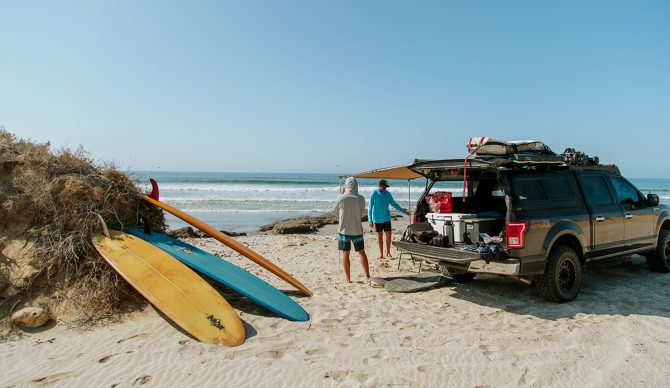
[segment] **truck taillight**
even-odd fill
[[[412,222],[410,223],[415,224],[417,223],[417,216],[415,213],[412,218]]]
[[[525,244],[525,233],[527,229],[528,224],[525,222],[506,222],[506,244],[507,248],[524,248]]]

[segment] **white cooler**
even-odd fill
[[[467,219],[476,218],[477,214],[457,213],[426,213],[426,221],[432,226],[435,231],[444,236],[448,235],[446,228],[446,224],[453,224],[454,232],[454,242],[459,243],[465,242],[465,238],[464,236],[467,231],[463,220]]]

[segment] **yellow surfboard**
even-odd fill
[[[117,231],[109,231],[109,237],[104,234],[96,234],[92,237],[93,245],[105,260],[139,292],[157,308],[183,329],[202,342],[235,346],[242,344],[245,340],[245,331],[241,321],[236,313],[223,297],[211,286],[193,271],[167,253],[137,237]]]
[[[170,213],[197,228],[251,260],[258,264],[280,278],[293,286],[307,296],[312,296],[312,292],[292,276],[273,263],[254,251],[237,241],[222,233],[215,228],[193,217],[158,200],[158,187],[156,181],[151,178],[152,190],[152,194],[144,197],[144,200]]]

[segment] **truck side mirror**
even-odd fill
[[[656,194],[648,194],[647,197],[647,203],[648,207],[652,207],[657,206],[660,204],[660,200],[658,195]]]

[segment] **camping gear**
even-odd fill
[[[443,231],[442,235],[446,238],[447,238],[451,245],[453,245],[455,237],[454,227],[454,223],[451,221],[445,221],[443,228]]]
[[[293,286],[307,296],[313,295],[305,286],[289,274],[259,254],[242,244],[211,226],[158,200],[159,196],[158,184],[154,179],[150,179],[152,190],[149,196],[146,196],[142,199],[170,213],[197,228],[251,260]]]
[[[423,222],[419,222],[421,223],[410,224],[405,231],[401,239],[404,241],[422,244],[428,244],[433,237],[437,236],[437,233],[430,224]]]
[[[488,137],[474,137],[469,140],[467,146],[469,152],[473,150],[477,156],[500,156],[517,154],[522,153],[549,154],[553,155],[554,153],[542,142],[534,140],[504,141]]]
[[[237,314],[221,295],[203,279],[190,269],[167,253],[139,238],[119,231],[107,231],[105,226],[105,234],[95,234],[92,238],[93,245],[103,258],[134,288],[158,309],[184,330],[202,342],[235,346],[242,344],[245,340],[245,330]]]
[[[452,192],[445,192],[439,191],[432,194],[427,195],[426,198],[431,213],[451,213],[453,209]]]
[[[452,232],[448,229],[453,227],[453,236],[450,241],[457,243],[461,243],[465,241],[465,226],[463,222],[465,219],[476,218],[477,214],[461,213],[451,213],[447,214],[437,213],[427,213],[426,216],[427,222],[431,225],[434,230],[443,235],[449,236]],[[449,227],[446,225],[452,225]]]
[[[451,244],[449,238],[441,235],[432,238],[430,244],[430,245],[440,247],[449,247]]]
[[[148,242],[173,256],[191,268],[226,286],[236,292],[248,298],[255,303],[283,317],[293,321],[309,321],[309,316],[302,307],[286,295],[259,278],[244,270],[220,258],[188,244],[163,234],[155,232],[146,233],[142,228],[127,228],[127,232]]]
[[[598,165],[599,163],[599,157],[591,157],[584,153],[576,150],[572,148],[568,148],[564,151],[563,155],[566,163],[572,165],[579,165],[583,166]]]
[[[463,220],[465,227],[464,243],[472,244],[480,242],[480,234],[485,233],[492,236],[497,235],[504,229],[505,220],[501,218],[471,218]]]

